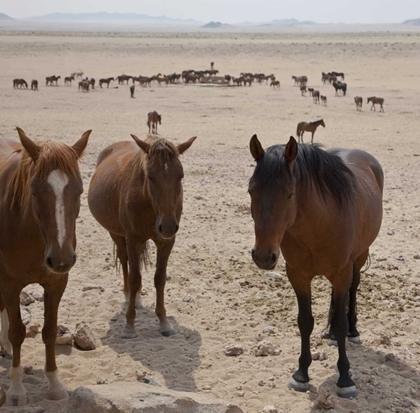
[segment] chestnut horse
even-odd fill
[[[363,102],[363,98],[359,96],[356,96],[354,99],[356,106],[356,110],[361,110],[362,108]]]
[[[175,236],[179,228],[183,201],[182,188],[183,168],[179,158],[192,144],[196,136],[177,146],[164,139],[149,137],[145,142],[131,134],[135,142],[124,141],[113,144],[102,151],[98,158],[96,171],[91,181],[88,196],[89,207],[96,220],[108,231],[117,248],[117,256],[122,266],[124,278],[124,291],[128,305],[126,316],[126,325],[122,333],[121,338],[136,338],[134,324],[136,313],[135,308],[141,306],[140,295],[142,283],[141,279],[140,264],[147,262],[147,241],[152,238],[157,248],[157,259],[155,276],[156,300],[156,314],[159,319],[161,335],[168,336],[175,334],[175,330],[167,319],[164,301],[164,289],[166,281],[166,271],[168,259],[175,242]]]
[[[383,106],[384,100],[383,98],[379,97],[371,97],[367,98],[367,104],[372,103],[371,109],[372,111],[372,107],[376,112],[376,104],[380,105],[380,112],[384,112]]]
[[[47,142],[43,144],[35,144],[21,129],[17,128],[21,145],[14,141],[2,139],[0,143],[0,305],[2,328],[0,339],[2,346],[8,353],[12,353],[12,364],[9,372],[11,385],[6,395],[6,405],[23,406],[27,401],[26,391],[22,384],[23,370],[21,363],[21,346],[25,338],[26,330],[21,318],[20,307],[20,291],[29,284],[38,283],[44,288],[45,317],[42,337],[45,344],[46,353],[45,374],[49,381],[48,396],[55,401],[68,397],[67,390],[58,377],[55,356],[55,345],[57,333],[57,312],[60,301],[67,284],[68,274],[76,260],[76,238],[75,229],[83,188],[78,166],[78,162],[87,144],[91,131],[87,131],[72,147],[59,143]]]
[[[301,352],[298,369],[293,375],[290,387],[298,391],[307,391],[309,387],[308,369],[311,363],[310,338],[314,324],[311,306],[311,280],[318,275],[324,275],[333,285],[333,308],[331,322],[331,331],[337,341],[339,357],[337,365],[339,373],[338,394],[342,397],[353,397],[357,394],[355,384],[349,374],[350,365],[346,353],[346,336],[353,341],[359,341],[359,334],[356,328],[356,291],[360,281],[360,271],[368,258],[369,248],[379,233],[382,217],[382,198],[384,178],[381,166],[373,156],[361,150],[331,149],[325,151],[316,146],[298,144],[292,136],[286,145],[276,145],[264,150],[255,134],[250,141],[250,151],[257,163],[254,173],[249,183],[249,192],[251,196],[251,211],[255,224],[255,245],[252,251],[252,257],[259,269],[274,270],[281,251],[286,263],[286,273],[297,296],[299,312],[298,323],[301,339]]]
[[[321,119],[313,122],[302,122],[298,123],[297,127],[297,131],[296,133],[298,137],[299,142],[303,142],[303,136],[304,132],[312,132],[311,143],[313,143],[313,138],[318,126],[322,125],[325,129],[325,122]]]
[[[160,115],[155,111],[151,112],[149,112],[147,118],[147,125],[149,128],[149,133],[151,132],[157,134],[157,127],[158,123],[161,124],[162,116],[163,115]]]

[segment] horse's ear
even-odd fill
[[[18,132],[21,143],[24,148],[28,153],[35,162],[38,158],[39,154],[41,148],[28,137],[27,137],[25,133],[21,128],[17,127],[16,128],[17,132]]]
[[[132,134],[131,135],[131,136],[135,141],[138,146],[147,154],[149,153],[150,146],[151,145],[143,141],[136,136]]]
[[[290,136],[289,142],[287,144],[284,153],[284,157],[285,159],[289,164],[294,161],[298,153],[298,145],[294,137]]]
[[[87,130],[82,136],[72,147],[73,149],[76,153],[79,159],[81,157],[87,145],[89,137],[92,131],[93,130]]]
[[[252,155],[257,162],[262,159],[265,154],[265,152],[259,140],[258,139],[256,134],[254,134],[251,139],[250,142],[250,151]]]
[[[178,145],[177,147],[179,154],[183,154],[186,150],[190,148],[190,147],[196,139],[197,138],[196,136],[191,138],[185,142]]]

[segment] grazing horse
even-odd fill
[[[315,103],[315,104],[319,103],[320,99],[320,92],[316,90],[313,90],[312,94],[313,98],[313,103]]]
[[[25,87],[27,89],[28,87],[27,82],[23,79],[14,79],[13,82],[13,87],[16,88],[21,88]]]
[[[325,106],[327,106],[327,97],[323,95],[320,96],[321,101],[321,105],[322,104]]]
[[[157,134],[157,125],[158,123],[161,124],[162,115],[160,115],[155,111],[151,112],[149,112],[147,118],[147,125],[149,128],[149,133],[151,132]]]
[[[78,162],[87,144],[91,131],[86,131],[72,147],[60,143],[48,142],[39,145],[28,138],[22,129],[17,128],[21,144],[3,138],[0,143],[0,305],[2,328],[0,339],[2,345],[12,356],[12,364],[9,372],[11,385],[6,395],[6,405],[23,406],[27,401],[26,391],[22,384],[23,370],[21,363],[21,346],[25,338],[25,327],[22,321],[20,309],[20,291],[29,284],[38,283],[44,288],[44,326],[42,332],[46,353],[45,374],[49,381],[48,396],[55,401],[68,397],[67,390],[58,377],[55,356],[55,348],[57,333],[57,312],[61,297],[67,285],[68,275],[76,260],[75,248],[76,244],[76,219],[79,213],[80,198],[83,188],[78,166]]]
[[[122,333],[121,338],[131,338],[136,337],[134,322],[136,314],[135,308],[141,306],[140,293],[142,286],[140,269],[141,263],[147,262],[147,241],[152,238],[157,248],[157,259],[155,277],[156,299],[156,314],[159,319],[161,335],[168,336],[175,334],[175,330],[167,319],[164,301],[167,262],[175,241],[175,236],[178,230],[182,209],[182,189],[183,167],[178,157],[192,145],[196,136],[177,146],[165,140],[150,136],[145,142],[131,134],[135,142],[118,142],[104,149],[99,156],[95,173],[91,180],[88,197],[89,208],[96,219],[110,234],[117,248],[117,256],[121,263],[124,277],[124,291],[128,305],[126,316],[126,325]]]
[[[359,110],[361,110],[363,103],[363,98],[358,96],[357,95],[354,99],[356,105],[356,109]]]
[[[322,125],[325,129],[325,124],[323,120],[324,119],[322,119],[312,122],[302,122],[298,123],[297,128],[297,132],[296,132],[298,139],[299,142],[303,143],[303,136],[304,132],[310,132],[312,133],[311,140],[312,145],[313,143],[313,138],[318,126]]]
[[[349,374],[350,364],[346,354],[346,337],[357,342],[360,336],[356,328],[356,292],[360,279],[360,271],[368,258],[369,248],[377,236],[381,225],[382,215],[382,197],[384,177],[381,166],[373,156],[361,150],[335,149],[323,150],[316,146],[298,144],[292,136],[286,145],[276,145],[264,150],[255,134],[250,141],[250,151],[257,164],[249,184],[252,217],[255,223],[255,242],[251,258],[260,269],[274,270],[281,251],[285,261],[287,276],[297,296],[299,313],[298,319],[301,341],[301,351],[298,370],[293,374],[290,387],[298,391],[307,391],[309,387],[308,369],[311,363],[310,337],[314,324],[311,306],[311,280],[318,275],[324,275],[332,284],[334,304],[331,321],[331,330],[337,340],[339,357],[337,365],[339,373],[337,384],[339,397],[354,397],[357,393],[355,385]]]
[[[346,94],[347,89],[347,85],[346,83],[338,82],[333,82],[333,86],[335,90],[335,94],[338,95],[338,91],[341,90],[343,92],[343,96],[347,95]]]
[[[275,80],[271,82],[270,87],[273,87],[273,89],[277,88],[280,89],[280,81],[276,80]]]
[[[114,78],[112,77],[108,78],[102,78],[99,80],[99,84],[100,88],[102,88],[102,84],[107,84],[107,88],[109,88],[109,85],[111,81],[114,81]]]
[[[301,95],[303,96],[307,93],[307,89],[306,85],[301,85],[300,87]]]
[[[377,97],[371,97],[367,98],[367,103],[368,103],[372,102],[371,111],[373,107],[376,112],[376,108],[375,105],[378,104],[380,105],[380,112],[384,112],[383,106],[384,100],[383,98]]]
[[[32,80],[31,83],[31,90],[38,90],[38,81],[36,80]]]

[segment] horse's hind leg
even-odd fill
[[[287,275],[293,287],[297,297],[299,310],[298,317],[298,325],[301,337],[301,353],[299,359],[299,368],[293,375],[289,387],[297,391],[306,392],[309,388],[309,380],[308,369],[312,361],[310,349],[310,336],[313,330],[314,322],[311,307],[311,298],[310,279],[304,279],[301,274],[292,269],[288,266],[286,266]]]
[[[9,330],[9,320],[7,312],[0,294],[0,306],[1,322],[0,341],[1,349],[1,353],[3,357],[11,358],[12,352],[12,346],[9,340],[8,334]]]
[[[154,280],[156,291],[156,307],[155,311],[158,318],[160,326],[159,330],[162,335],[166,337],[176,334],[176,332],[172,325],[168,320],[166,316],[166,311],[164,301],[164,293],[167,275],[167,263],[175,241],[174,239],[170,240],[157,240],[155,241],[157,248],[157,255],[156,270]]]

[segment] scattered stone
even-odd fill
[[[326,352],[322,351],[320,354],[319,361],[323,361],[328,359],[328,356]]]
[[[262,380],[258,382],[258,385],[261,387],[265,386],[265,382]]]
[[[98,378],[96,383],[99,385],[106,384],[108,384],[108,380],[105,378]]]
[[[280,274],[276,272],[270,271],[266,271],[268,272],[264,272],[264,275],[270,278],[276,279],[278,280],[282,280],[283,278],[284,277]]]
[[[218,273],[214,275],[214,279],[220,279],[221,278],[221,274],[219,273]]]
[[[83,292],[91,290],[95,290],[96,289],[100,290],[100,292],[104,292],[106,290],[101,286],[84,286],[82,290]]]
[[[35,302],[35,299],[25,291],[21,291],[20,296],[20,301],[21,305],[27,306]]]
[[[265,406],[261,411],[261,413],[279,413],[277,409],[273,406]]]
[[[21,312],[21,315],[22,321],[25,326],[29,324],[31,321],[31,311],[26,307],[22,307],[20,308]]]
[[[417,260],[420,259],[420,254],[416,254],[412,257]]]
[[[46,410],[42,407],[36,407],[32,408],[32,409],[27,412],[29,413],[44,413],[45,411]]]
[[[256,357],[272,355],[272,356],[276,356],[280,354],[281,352],[280,348],[273,344],[267,340],[263,341],[257,345],[257,347],[253,349],[253,353]]]
[[[147,375],[141,380],[140,381],[146,384],[158,387],[161,387],[161,384],[155,379],[151,376],[149,375]]]
[[[125,412],[170,413],[188,412],[205,413],[244,413],[243,410],[236,406],[224,401],[211,398],[207,394],[179,392],[162,388],[158,388],[136,382],[135,383],[125,382],[118,382],[110,384],[85,386],[77,388],[73,393],[63,409],[63,413],[80,413],[81,411],[92,413],[121,413]]]
[[[187,302],[192,303],[190,302],[195,302],[195,298],[190,295],[191,294],[186,294],[182,299],[183,302]]]
[[[380,341],[379,339],[380,344],[388,346],[391,346],[392,343],[390,337],[383,333],[381,334],[380,335]]]
[[[331,392],[327,389],[322,387],[319,391],[319,396],[315,399],[314,404],[314,408],[322,410],[323,409],[333,409],[336,407],[337,403],[337,399],[336,395]]]
[[[320,351],[314,351],[316,352],[312,352],[311,356],[313,361],[319,360],[321,352],[320,354]]]
[[[70,331],[67,327],[63,325],[59,325],[57,333],[56,344],[61,345],[72,345],[73,341],[73,337]]]
[[[388,230],[387,235],[395,235],[395,231],[393,230]]]
[[[274,334],[275,332],[273,327],[269,326],[268,326],[263,329],[263,333],[268,334]]]
[[[44,293],[42,293],[34,292],[30,294],[36,301],[40,302],[44,302]]]
[[[397,362],[398,361],[396,357],[393,353],[389,353],[385,355],[385,361]]]
[[[244,353],[244,349],[242,345],[240,344],[232,344],[234,345],[229,345],[224,348],[224,354],[227,356],[238,356]]]
[[[34,338],[40,331],[41,326],[37,323],[29,324],[26,332],[26,337],[29,338]]]
[[[400,261],[405,261],[405,258],[401,255],[400,255],[395,258]]]
[[[33,372],[33,367],[29,365],[27,366],[23,366],[23,368],[24,374],[31,375],[35,374]]]
[[[73,339],[75,343],[81,350],[85,350],[87,351],[96,349],[95,340],[94,336],[87,324],[83,321],[76,325],[76,331],[73,335]]]

